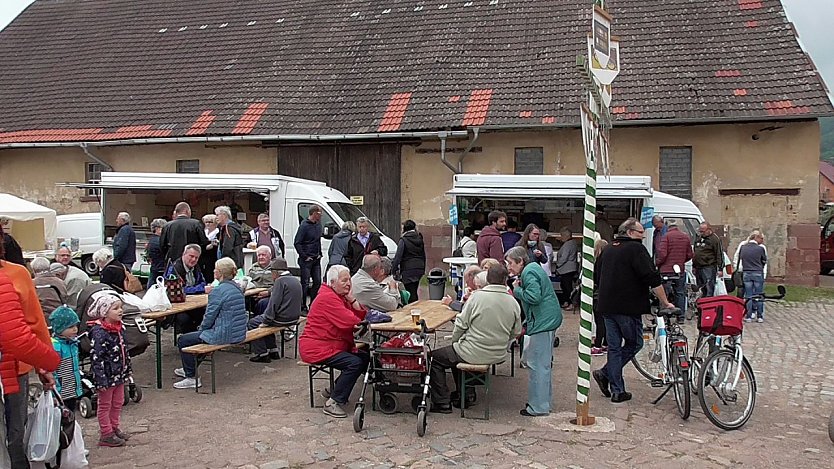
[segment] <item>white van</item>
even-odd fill
[[[92,260],[92,254],[97,250],[104,246],[103,239],[102,213],[98,212],[92,212],[90,213],[82,213],[62,215],[57,216],[57,237],[68,241],[72,238],[77,238],[79,241],[78,251],[81,251],[80,266],[90,275],[94,275],[98,273],[98,268]]]
[[[523,231],[525,223],[535,223],[552,234],[557,234],[562,227],[570,227],[575,234],[581,236],[584,216],[585,176],[559,175],[545,176],[459,174],[454,176],[453,187],[446,194],[452,196],[458,215],[459,224],[469,222],[468,218],[481,216],[493,209],[503,210],[511,217],[521,214],[522,222],[518,232]],[[677,218],[680,222],[680,227],[694,239],[698,225],[704,220],[700,210],[690,201],[653,190],[649,176],[612,176],[608,178],[598,176],[596,197],[598,208],[603,208],[608,222],[614,230],[625,219],[632,216],[639,219],[644,208],[652,207],[653,213],[668,218]],[[649,228],[643,242],[651,253],[653,229]],[[457,231],[453,225],[452,236],[452,247],[457,246]]]
[[[154,218],[171,217],[174,206],[181,201],[188,201],[192,207],[192,216],[198,219],[219,205],[235,204],[248,218],[253,227],[258,213],[268,210],[272,226],[280,232],[285,242],[286,259],[292,271],[297,273],[298,263],[293,241],[301,221],[308,217],[308,209],[313,203],[323,208],[321,221],[324,229],[322,244],[322,273],[326,267],[328,248],[333,235],[338,232],[343,222],[366,215],[344,195],[322,182],[279,175],[145,173],[144,173],[102,172],[100,184],[72,184],[77,187],[101,189],[101,215],[106,223],[114,223],[118,211],[130,212],[134,225],[147,227]],[[380,234],[388,249],[390,258],[395,255],[397,244],[372,224],[370,229]],[[245,256],[248,260],[254,257],[252,250],[244,249]],[[114,227],[105,226],[103,231],[114,231]]]

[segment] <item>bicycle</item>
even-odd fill
[[[757,385],[752,367],[742,351],[742,326],[747,304],[753,300],[779,300],[785,296],[786,291],[784,286],[778,285],[779,294],[774,296],[760,295],[744,300],[729,296],[706,298],[699,301],[699,335],[694,352],[690,360],[693,376],[693,392],[698,396],[701,407],[709,420],[718,427],[724,430],[735,430],[741,428],[751,417],[756,404]]]
[[[670,390],[674,390],[675,399],[678,412],[684,420],[689,419],[691,408],[691,401],[690,390],[691,385],[689,357],[688,352],[688,340],[677,321],[678,315],[682,312],[677,308],[665,308],[653,307],[649,321],[643,325],[643,333],[644,345],[632,359],[632,363],[642,375],[651,381],[652,387],[661,387],[666,386],[666,390],[656,399],[652,403],[656,405]],[[664,282],[679,279],[679,274],[663,274]]]
[[[697,307],[696,303],[703,295],[702,289],[698,287],[694,274],[689,271],[686,272],[687,282],[686,290],[687,294],[686,311],[686,319],[691,320],[697,315]]]

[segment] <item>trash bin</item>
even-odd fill
[[[434,268],[428,273],[429,295],[431,300],[440,300],[445,296],[446,280],[446,274],[444,270],[439,268]]]

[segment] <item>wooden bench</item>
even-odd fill
[[[281,326],[259,327],[248,331],[244,340],[237,344],[222,344],[218,345],[204,344],[199,344],[183,348],[182,352],[192,354],[196,356],[196,360],[195,379],[199,380],[199,371],[200,365],[204,362],[209,362],[211,371],[211,394],[216,393],[215,364],[213,357],[215,352],[238,345],[243,345],[262,338],[275,334],[281,334],[281,353],[283,357],[283,348],[284,342],[283,331],[288,330],[294,330],[296,334],[295,340],[297,354],[298,326],[302,324],[304,317],[298,323],[286,326]],[[199,392],[199,385],[194,391]]]
[[[485,420],[489,420],[489,411],[490,397],[489,393],[490,387],[490,367],[493,365],[480,365],[465,363],[458,363],[456,367],[461,373],[461,389],[459,390],[460,398],[460,402],[461,418],[465,418],[465,410],[466,390],[467,386],[476,387],[480,386],[484,387],[485,401],[484,417],[479,419]]]

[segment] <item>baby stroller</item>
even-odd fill
[[[79,333],[79,364],[81,368],[82,386],[82,395],[79,401],[79,410],[83,418],[89,418],[96,415],[97,399],[90,358],[91,344],[88,335],[88,328],[87,323],[90,319],[87,312],[93,301],[93,295],[103,290],[118,296],[120,294],[107,285],[98,283],[87,286],[78,294],[77,309],[80,318]],[[128,354],[131,358],[142,354],[149,347],[148,328],[149,324],[144,321],[138,308],[125,303],[122,321],[125,327],[124,336]],[[131,376],[125,386],[124,404],[131,402],[138,403],[143,399],[142,389],[136,384]]]
[[[429,403],[431,356],[426,338],[427,334],[425,320],[420,320],[421,329],[419,333],[401,333],[378,346],[372,345],[369,366],[364,378],[362,390],[354,411],[353,424],[355,432],[360,432],[364,424],[365,403],[364,398],[368,385],[372,384],[372,405],[375,411],[377,406],[384,414],[391,414],[397,412],[398,406],[397,393],[406,393],[414,395],[411,400],[411,408],[417,415],[417,434],[423,437],[427,427],[426,419]]]

